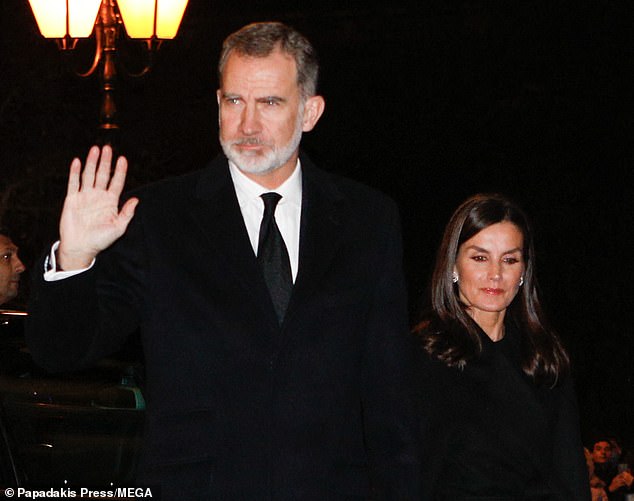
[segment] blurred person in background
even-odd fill
[[[591,491],[592,501],[608,501],[608,496],[605,490],[605,483],[600,478],[596,476],[595,472],[595,468],[592,453],[586,448],[584,448],[584,452],[586,460],[587,465],[590,484]]]
[[[4,228],[0,226],[0,306],[12,300],[18,295],[20,275],[25,271],[25,267],[18,255],[18,248],[13,242],[9,235],[9,232]]]
[[[602,480],[608,495],[609,501],[622,501],[626,499],[626,495],[634,491],[634,477],[631,471],[630,465],[621,461],[621,448],[617,440],[613,437],[607,436],[597,436],[591,444],[595,475]]]

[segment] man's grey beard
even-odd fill
[[[250,174],[262,175],[273,171],[285,164],[294,155],[298,148],[302,137],[303,115],[303,106],[298,115],[293,135],[289,142],[280,149],[266,150],[264,155],[257,155],[251,156],[239,153],[231,148],[236,144],[264,144],[256,138],[244,138],[238,141],[223,141],[220,133],[220,142],[224,153],[230,161],[234,163],[241,171]],[[220,129],[223,126],[219,122]]]

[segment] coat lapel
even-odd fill
[[[542,473],[545,479],[549,478],[549,466],[542,461],[544,448],[547,448],[549,437],[545,435],[544,431],[550,428],[548,420],[548,410],[540,400],[540,393],[549,390],[544,388],[538,388],[532,380],[524,374],[521,368],[521,332],[510,318],[505,322],[506,328],[507,343],[497,358],[499,377],[505,377],[511,382],[503,385],[507,388],[513,388],[513,393],[508,395],[509,402],[521,402],[522,406],[515,415],[518,420],[516,435],[521,438],[517,446],[518,457],[530,458],[533,463]],[[526,420],[524,416],[531,416],[530,422]]]
[[[225,158],[219,156],[201,176],[194,195],[192,216],[212,247],[228,262],[227,272],[243,287],[248,298],[262,314],[265,324],[279,336],[281,332],[270,297],[251,246]],[[300,228],[300,240],[298,273],[283,325],[287,323],[309,297],[314,294],[338,249],[341,233],[343,197],[329,175],[317,169],[308,158],[302,156],[302,204]]]
[[[343,197],[329,176],[325,173],[318,170],[307,157],[301,156],[302,170],[302,205],[300,229],[300,241],[298,274],[285,319],[286,324],[301,306],[317,289],[339,247],[341,233]]]
[[[247,297],[262,314],[266,325],[275,330],[280,330],[270,297],[252,249],[225,158],[219,156],[202,175],[196,188],[192,212],[192,216],[216,253],[211,253],[210,260],[219,255],[227,261],[227,280],[235,279],[243,288]]]

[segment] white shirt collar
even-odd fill
[[[273,190],[264,187],[245,175],[233,162],[229,161],[230,172],[240,207],[242,208],[246,205],[255,201],[261,205],[260,195],[273,191],[281,195],[280,205],[292,204],[301,207],[302,185],[301,164],[298,157],[296,166],[292,173],[280,186]]]
[[[264,205],[260,195],[267,192],[274,191],[282,196],[276,208],[275,217],[278,226],[288,251],[294,281],[297,276],[299,263],[299,245],[302,192],[302,174],[299,158],[293,172],[285,182],[274,190],[263,187],[242,173],[236,165],[229,162],[230,172],[239,205],[253,251],[257,255],[259,232],[264,209]]]

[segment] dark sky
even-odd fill
[[[501,191],[517,199],[533,219],[537,233],[538,273],[547,312],[572,354],[585,433],[604,427],[634,444],[633,336],[630,317],[633,303],[631,169],[633,161],[632,82],[627,78],[634,60],[628,0],[600,1],[394,1],[370,8],[365,1],[314,2],[314,8],[297,1],[266,1],[223,4],[206,0],[190,0],[178,38],[161,46],[152,72],[141,80],[126,77],[122,68],[118,84],[119,132],[113,139],[117,151],[131,160],[129,187],[198,168],[219,151],[216,135],[215,66],[223,37],[249,21],[284,20],[312,39],[322,60],[321,91],[327,102],[326,112],[316,129],[304,138],[305,150],[325,168],[365,182],[393,196],[402,210],[406,263],[413,315],[426,284],[440,233],[453,209],[466,197],[478,191]],[[31,263],[55,235],[67,167],[73,156],[84,156],[89,146],[102,138],[97,128],[99,97],[98,78],[80,79],[71,72],[89,63],[88,42],[69,55],[60,53],[53,42],[40,38],[26,0],[0,1],[0,215],[16,232],[24,255]],[[134,44],[123,55],[137,53]]]

